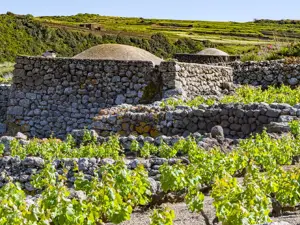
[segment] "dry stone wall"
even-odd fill
[[[10,88],[11,87],[10,85],[0,84],[0,135],[4,133],[6,131],[6,127],[5,123],[6,119],[6,115],[9,98]]]
[[[300,84],[300,64],[288,64],[283,60],[273,60],[275,61],[253,62],[255,61],[245,62],[233,62],[226,65],[233,67],[233,75],[235,83],[243,84],[247,84],[257,86],[261,85],[263,86],[276,85],[283,84],[293,86]]]
[[[225,63],[231,62],[233,61],[240,60],[240,56],[232,56],[214,55],[207,55],[189,54],[175,54],[174,57],[176,59],[180,62],[191,63],[206,64]]]
[[[52,135],[63,137],[74,129],[92,128],[96,117],[101,109],[126,103],[133,105],[150,102],[154,99],[172,96],[178,94],[182,96],[191,98],[201,94],[209,94],[218,93],[223,83],[232,81],[232,68],[195,64],[168,62],[163,62],[159,67],[155,67],[152,62],[138,61],[87,60],[64,58],[17,57],[12,85],[7,110],[7,122],[9,131],[13,134],[20,130],[30,136],[45,137]],[[102,125],[95,125],[101,128]]]
[[[0,173],[3,174],[3,173],[7,176],[0,176],[0,188],[10,181],[20,183],[22,188],[28,191],[37,191],[31,184],[32,176],[41,172],[45,165],[44,159],[37,157],[27,157],[22,160],[18,157],[5,156],[5,157],[0,158]],[[67,180],[70,185],[74,184],[75,179],[75,175],[73,169],[76,163],[77,163],[79,171],[85,174],[85,176],[91,178],[103,166],[107,164],[113,164],[116,162],[112,159],[106,158],[107,159],[87,158],[74,158],[70,159],[57,159],[52,162],[58,174],[63,174],[64,166],[69,170],[67,174]],[[138,165],[142,164],[148,172],[149,178],[155,180],[159,180],[160,176],[159,168],[162,164],[167,163],[172,165],[178,162],[187,163],[187,160],[176,158],[167,159],[163,158],[153,158],[149,159],[134,159],[125,161],[128,169],[135,169]]]
[[[89,127],[101,108],[105,108],[124,103],[133,104],[137,104],[143,95],[143,89],[153,77],[151,73],[154,69],[152,62],[132,61],[83,60],[67,59],[62,58],[50,59],[34,57],[18,57],[16,61],[12,89],[7,114],[7,121],[9,125],[9,129],[16,129],[28,133],[32,136],[47,137],[53,133],[57,136],[64,135],[74,129],[79,128]]]
[[[0,123],[3,123],[6,119],[6,114],[8,102],[10,90],[10,85],[0,84]]]
[[[190,63],[170,62],[162,62],[160,65],[159,70],[162,74],[163,79],[164,97],[169,97],[175,94],[181,95],[185,98],[190,99],[200,95],[208,95],[219,94],[222,88],[224,83],[231,83],[233,80],[232,73],[232,69],[229,67],[206,65]]]
[[[125,103],[135,105],[145,100],[145,96],[151,100],[155,96],[160,98],[180,95],[186,98],[193,98],[199,95],[219,94],[225,83],[230,83],[234,80],[239,83],[257,85],[283,84],[296,85],[300,82],[300,65],[288,64],[281,60],[264,62],[235,62],[228,64],[233,68],[229,67],[177,62],[163,62],[156,68],[151,62],[133,61],[85,60],[62,58],[51,59],[35,57],[17,57],[12,87],[5,85],[0,86],[0,133],[5,132],[4,120],[8,125],[10,133],[23,132],[30,136],[47,137],[53,134],[58,137],[63,137],[72,130],[87,128],[97,130],[101,135],[106,136],[112,132],[128,135],[133,133],[147,135],[154,137],[161,134],[170,136],[175,135],[185,135],[196,132],[204,133],[209,132],[214,125],[221,125],[224,129],[225,135],[231,137],[244,137],[253,132],[257,132],[270,123],[280,121],[282,116],[300,116],[299,108],[280,103],[279,106],[262,104],[240,105],[218,105],[210,107],[201,106],[199,109],[183,107],[168,111],[159,107],[151,107],[146,110],[127,106],[110,110],[108,114],[105,109]]]
[[[122,135],[141,135],[155,137],[161,135],[173,136],[176,135],[185,136],[197,132],[203,134],[210,132],[213,126],[220,125],[223,129],[226,137],[241,138],[246,137],[253,133],[261,132],[265,127],[269,127],[273,123],[284,122],[290,121],[297,117],[300,117],[300,106],[297,105],[293,107],[287,104],[273,104],[269,105],[265,103],[258,103],[249,105],[237,104],[221,104],[210,106],[200,105],[199,108],[193,108],[182,106],[177,107],[174,109],[164,109],[157,107],[150,107],[142,106],[128,107],[128,109],[118,107],[109,112],[104,112],[96,118],[91,127],[96,130],[101,136],[107,136],[112,133],[118,133]],[[282,127],[278,127],[280,130]]]

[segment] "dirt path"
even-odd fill
[[[215,211],[212,205],[213,201],[211,197],[206,197],[204,205],[205,206],[204,210],[204,216],[199,213],[193,213],[189,212],[185,204],[183,203],[169,204],[165,205],[171,208],[175,211],[176,217],[174,221],[174,225],[213,225],[213,221],[215,217]],[[150,210],[146,212],[137,212],[133,213],[130,221],[127,221],[121,224],[124,225],[149,225],[149,217],[152,211]],[[285,216],[278,218],[272,218],[274,222],[277,221],[283,221],[288,222],[292,225],[300,225],[300,211],[295,215]],[[222,225],[219,222],[218,225]]]

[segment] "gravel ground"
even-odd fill
[[[215,211],[212,205],[213,201],[211,197],[206,197],[204,205],[205,207],[203,211],[206,214],[202,215],[199,213],[193,213],[189,212],[185,204],[184,203],[168,204],[164,204],[173,209],[175,212],[176,217],[174,221],[174,225],[212,225],[215,217]],[[137,212],[133,213],[130,221],[127,221],[121,224],[123,225],[149,225],[149,217],[152,211],[150,210],[145,212]],[[292,225],[300,225],[300,211],[294,215],[277,218],[271,218],[275,221],[283,221],[288,222]],[[221,223],[218,224],[221,225]]]

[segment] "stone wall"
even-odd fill
[[[205,64],[226,63],[238,60],[240,60],[240,56],[233,56],[211,55],[207,55],[189,54],[175,54],[174,57],[176,59],[180,62],[192,63]]]
[[[253,85],[256,86],[260,85],[265,86],[282,84],[294,86],[300,84],[300,64],[286,64],[284,60],[273,60],[275,61],[253,62],[255,61],[245,62],[233,62],[226,65],[232,66],[233,70],[233,76],[236,83]]]
[[[223,83],[232,81],[232,68],[195,64],[168,62],[163,62],[159,67],[155,67],[152,62],[136,61],[87,60],[63,58],[19,57],[16,62],[7,115],[8,130],[12,134],[20,131],[30,136],[45,137],[52,135],[62,137],[74,129],[91,128],[94,120],[100,110],[124,103],[134,105],[141,103],[149,103],[160,98],[177,94],[191,98],[201,94],[215,94],[219,92]]]
[[[225,137],[241,138],[246,137],[253,133],[261,132],[264,127],[268,127],[273,123],[290,121],[295,117],[300,117],[300,106],[297,105],[293,107],[287,104],[273,104],[269,105],[264,103],[246,105],[240,104],[222,104],[211,106],[200,105],[198,109],[182,106],[180,106],[175,109],[164,109],[157,107],[138,106],[125,108],[118,107],[101,113],[92,124],[92,128],[96,130],[101,136],[107,136],[112,133],[118,133],[122,135],[141,135],[155,137],[159,135],[168,135],[166,136],[181,135],[185,136],[197,132],[203,134],[210,132],[212,127],[218,125],[223,126]]]
[[[44,159],[37,157],[27,157],[22,160],[18,157],[5,156],[5,157],[0,158],[0,174],[4,174],[7,176],[0,176],[0,188],[6,184],[9,180],[20,183],[22,188],[28,191],[35,191],[34,187],[31,185],[30,181],[32,181],[32,176],[37,174],[41,172],[45,165]],[[74,158],[70,159],[58,159],[53,161],[52,163],[59,174],[63,174],[64,165],[69,169],[67,176],[68,181],[69,185],[74,183],[75,177],[73,170],[75,162],[77,163],[79,171],[83,173],[88,177],[94,176],[94,172],[95,173],[103,166],[107,164],[112,164],[116,162],[112,159],[80,158]],[[169,159],[161,158],[154,158],[150,159],[134,159],[125,161],[128,169],[135,169],[139,164],[143,165],[148,172],[150,178],[154,180],[159,180],[160,176],[159,168],[162,164],[166,163],[173,164],[180,161],[182,162],[181,158],[173,158]],[[184,163],[187,161],[182,161]]]
[[[11,87],[10,85],[0,84],[0,123],[4,123],[6,119],[6,115],[8,102],[9,98],[10,88]]]
[[[74,129],[89,127],[101,108],[105,108],[124,103],[132,104],[136,104],[143,98],[143,90],[153,78],[154,67],[152,62],[132,61],[86,60],[72,59],[62,58],[50,59],[34,57],[18,57],[16,61],[11,95],[7,115],[9,130],[13,132],[15,130],[22,131],[31,135],[29,136],[47,137],[53,133],[56,136],[64,135]]]
[[[5,133],[6,129],[6,125],[5,125],[7,109],[8,105],[10,90],[11,86],[10,85],[0,84],[0,135],[4,133]]]
[[[190,99],[200,95],[208,95],[219,94],[221,90],[224,83],[229,83],[233,81],[232,73],[232,69],[229,67],[206,65],[190,63],[170,62],[162,62],[160,65],[159,70],[162,74],[163,80],[164,96],[167,97],[171,96],[177,93],[188,99]]]

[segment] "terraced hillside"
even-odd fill
[[[300,37],[300,24],[296,21],[280,21],[258,20],[251,22],[242,23],[234,22],[191,21],[187,20],[148,19],[142,18],[134,18],[116,17],[102,16],[94,14],[80,14],[72,16],[64,16],[42,17],[38,18],[38,20],[50,26],[54,26],[58,27],[62,26],[71,29],[85,29],[78,26],[83,23],[91,23],[96,24],[102,28],[93,32],[99,34],[112,34],[119,33],[125,35],[129,35],[146,37],[158,32],[161,32],[172,38],[184,37],[188,37],[194,40],[203,41],[208,40],[233,54],[246,52],[253,49],[251,47],[259,45],[264,45],[273,43],[290,42],[298,41]]]
[[[285,53],[289,51],[286,46],[299,41],[300,35],[300,24],[296,21],[271,21],[263,20],[245,23],[173,20],[157,19],[131,18],[102,16],[93,14],[81,14],[70,16],[34,17],[30,15],[23,16],[9,13],[0,15],[0,40],[2,44],[0,47],[0,62],[14,61],[16,55],[38,55],[46,50],[51,49],[57,51],[59,56],[69,57],[75,55],[92,46],[104,43],[117,43],[130,45],[142,48],[164,58],[171,58],[174,53],[192,53],[197,52],[206,47],[216,47],[231,54],[236,54],[245,55],[245,59],[254,59],[270,57],[268,52],[272,51],[276,52],[283,49],[283,53],[271,55],[271,58],[278,58],[284,55],[295,55],[295,53],[289,54]]]
[[[258,21],[242,23],[234,22],[219,22],[201,21],[153,19],[135,18],[113,17],[103,16],[92,14],[79,14],[74,16],[63,16],[43,17],[37,18],[41,21],[45,23],[76,27],[83,23],[95,23],[99,25],[107,32],[119,31],[123,32],[127,32],[131,34],[139,34],[142,36],[146,36],[158,32],[163,32],[173,37],[184,36],[190,36],[196,39],[201,40],[211,39],[218,43],[218,35],[220,40],[223,38],[223,42],[233,43],[235,41],[251,41],[264,43],[268,41],[274,40],[274,36],[277,36],[279,40],[285,41],[288,40],[293,40],[296,38],[300,38],[300,24],[295,23],[279,24],[275,21],[271,22],[262,20]]]
[[[73,56],[95,45],[106,43],[115,43],[131,45],[142,48],[164,58],[168,58],[177,52],[196,52],[201,50],[203,46],[200,42],[196,42],[188,38],[182,38],[170,40],[163,34],[155,34],[145,37],[136,36],[135,34],[119,34],[116,32],[110,32],[97,34],[88,30],[77,28],[73,28],[66,25],[51,25],[29,15],[23,16],[9,13],[7,14],[0,15],[0,42],[2,43],[0,47],[0,62],[5,62],[7,61],[14,62],[17,55],[39,55],[49,49],[54,50],[58,53],[58,56],[65,57]]]

